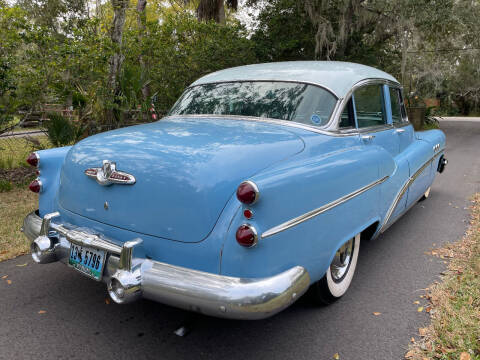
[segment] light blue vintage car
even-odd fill
[[[447,162],[444,156],[445,136],[440,130],[416,132],[408,121],[400,84],[391,75],[367,66],[338,62],[286,62],[244,66],[216,72],[200,78],[187,89],[165,118],[154,123],[120,129],[92,136],[73,146],[35,152],[27,161],[38,168],[39,176],[29,187],[40,194],[39,209],[25,217],[23,231],[32,242],[32,257],[38,263],[61,261],[92,279],[105,282],[111,298],[118,304],[144,298],[213,316],[237,319],[260,319],[274,315],[294,302],[310,288],[313,299],[327,304],[343,296],[352,281],[362,241],[375,238],[419,200],[428,196],[436,172],[442,172]]]

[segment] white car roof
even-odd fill
[[[291,61],[289,62],[282,62],[255,64],[231,68],[211,73],[195,81],[191,86],[210,83],[236,81],[270,80],[271,81],[287,81],[311,83],[327,88],[339,98],[343,98],[353,86],[360,81],[368,79],[385,79],[397,83],[399,82],[392,76],[387,73],[372,67],[354,63],[330,61]]]

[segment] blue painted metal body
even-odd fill
[[[44,189],[40,197],[39,211],[41,216],[54,211],[60,211],[62,221],[89,228],[121,243],[136,238],[143,239],[142,255],[163,262],[218,274],[251,278],[271,276],[297,265],[306,267],[312,282],[319,280],[325,273],[337,249],[346,241],[373,224],[377,231],[385,221],[390,206],[406,182],[431,160],[410,185],[390,218],[391,223],[426,191],[433,181],[441,152],[445,145],[445,135],[440,131],[414,132],[411,125],[403,126],[401,132],[394,126],[374,133],[374,139],[364,140],[361,133],[344,136],[314,132],[304,128],[286,126],[279,123],[210,117],[169,117],[155,123],[127,128],[101,134],[85,139],[73,147],[40,151],[40,171]],[[336,200],[385,177],[384,182],[321,214],[275,235],[260,239],[256,248],[240,247],[234,238],[239,225],[248,222],[261,234],[271,228]],[[83,174],[88,167],[99,167],[104,159],[116,161],[118,169],[136,176],[136,185],[116,185],[103,187]],[[254,181],[260,189],[260,200],[249,208],[255,213],[251,220],[244,219],[243,210],[248,208],[237,200],[235,193],[238,184],[247,179]],[[236,70],[231,74],[216,74],[198,82],[219,81],[224,78],[240,76]],[[336,94],[348,92],[349,80],[334,86]],[[388,122],[392,123],[392,113],[387,111]],[[440,143],[440,150],[435,153],[433,147]]]

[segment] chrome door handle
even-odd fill
[[[362,135],[361,138],[363,140],[370,141],[374,139],[376,137],[373,135]]]
[[[396,128],[395,133],[397,133],[397,134],[405,132],[405,129],[399,128],[401,129],[397,129]]]

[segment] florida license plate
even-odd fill
[[[105,251],[93,248],[81,246],[71,243],[70,250],[69,265],[84,274],[88,276],[97,280],[101,280],[103,272],[105,261]]]

